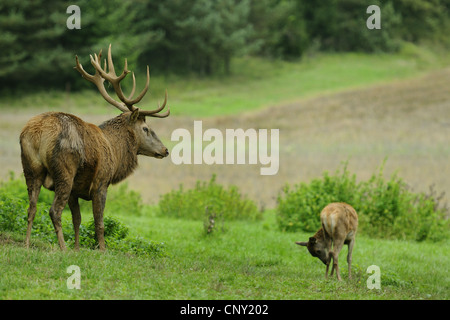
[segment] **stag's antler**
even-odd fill
[[[108,72],[106,72],[107,68],[107,63],[105,59],[103,70],[100,64],[102,51],[100,50],[99,54],[90,55],[91,64],[95,67],[95,74],[91,75],[87,73],[79,62],[77,55],[76,58],[76,68],[85,79],[95,84],[105,100],[123,112],[134,111],[137,109],[134,105],[141,101],[147,92],[149,85],[149,68],[147,65],[147,79],[145,87],[142,91],[136,98],[132,99],[136,86],[136,82],[134,74],[132,72],[133,84],[131,94],[127,97],[125,97],[121,88],[120,83],[126,76],[130,72],[127,68],[127,61],[125,58],[125,63],[123,71],[118,77],[115,71],[111,53],[111,43],[108,50]],[[162,114],[158,113],[165,108],[167,101],[167,89],[165,95],[165,99],[161,107],[158,103],[158,108],[154,110],[146,111],[139,110],[139,114],[143,116],[147,116],[163,118],[169,116],[170,112],[169,106],[167,106],[167,111]],[[111,98],[104,87],[104,80],[109,81],[113,86],[115,92],[122,103]]]

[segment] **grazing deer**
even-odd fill
[[[145,89],[133,100],[136,85],[134,73],[132,74],[133,84],[131,95],[125,97],[119,84],[129,72],[126,59],[123,72],[117,77],[113,64],[110,44],[108,52],[108,72],[106,72],[106,59],[102,70],[101,63],[101,52],[90,56],[91,63],[95,69],[95,75],[88,74],[83,68],[76,55],[76,69],[87,80],[95,84],[105,100],[123,112],[120,115],[103,123],[99,126],[88,123],[73,115],[60,112],[48,112],[33,117],[25,126],[20,134],[21,157],[29,197],[28,224],[25,244],[29,248],[32,226],[36,211],[36,204],[42,186],[56,193],[49,212],[61,250],[66,250],[61,225],[61,213],[68,202],[71,211],[75,234],[75,249],[79,250],[79,230],[81,219],[78,199],[92,200],[95,230],[100,250],[105,250],[103,214],[108,186],[119,182],[129,176],[137,166],[137,155],[143,155],[161,159],[168,156],[169,152],[145,121],[146,116],[162,118],[169,116],[170,112],[169,108],[165,113],[160,113],[167,104],[167,90],[164,103],[153,111],[144,111],[134,106],[145,96],[149,85],[149,69],[147,65],[147,79]],[[114,100],[107,92],[104,86],[104,80],[110,82],[121,102]]]
[[[322,211],[320,215],[322,226],[313,237],[310,237],[308,242],[296,242],[297,245],[306,246],[312,257],[318,257],[326,266],[325,278],[328,278],[329,263],[333,257],[333,263],[331,274],[332,275],[335,268],[338,280],[341,280],[338,264],[338,256],[344,244],[348,244],[348,253],[347,258],[349,279],[351,279],[351,273],[352,251],[355,243],[355,239],[358,223],[358,215],[353,207],[345,203],[330,203]],[[333,243],[333,251],[330,250]]]

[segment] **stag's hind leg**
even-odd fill
[[[57,164],[54,165],[54,171],[53,178],[54,176],[55,197],[49,212],[58,240],[61,251],[66,249],[62,230],[61,219],[62,212],[69,200],[71,194],[73,183],[74,178],[76,171],[76,167],[70,165],[70,158],[68,157],[65,163]]]
[[[33,167],[32,162],[22,150],[22,155],[21,155],[24,174],[26,181],[27,188],[29,201],[28,214],[28,223],[25,243],[27,248],[29,248],[32,228],[33,223],[37,209],[37,202],[39,197],[40,191],[45,179],[46,174],[44,166],[37,166]]]
[[[55,197],[51,207],[49,211],[50,216],[54,226],[60,248],[62,250],[66,249],[64,238],[62,230],[61,218],[62,212],[68,201],[69,195],[63,193],[59,193],[55,192]]]
[[[37,209],[37,203],[39,196],[42,184],[45,176],[40,176],[31,179],[27,178],[26,180],[29,200],[28,217],[28,223],[26,237],[26,247],[29,248],[32,228],[33,223]]]
[[[72,214],[72,219],[74,228],[75,236],[75,241],[74,248],[75,250],[79,250],[79,230],[81,222],[81,216],[79,204],[78,199],[76,196],[71,195],[69,198],[68,204]]]

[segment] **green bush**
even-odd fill
[[[373,174],[369,180],[356,183],[356,175],[350,175],[345,164],[343,170],[337,170],[334,175],[329,175],[326,171],[321,179],[314,179],[309,184],[303,183],[293,186],[286,185],[278,196],[277,221],[279,228],[284,231],[299,231],[316,232],[320,227],[320,212],[330,202],[345,202],[351,204],[359,214],[359,232],[372,237],[379,237],[397,239],[410,239],[420,241],[427,240],[436,241],[449,238],[449,221],[446,217],[449,209],[439,206],[440,197],[436,197],[433,191],[429,194],[411,192],[403,180],[394,174],[388,181],[383,178],[383,165],[377,174]]]
[[[140,216],[144,205],[140,193],[129,189],[127,183],[122,183],[118,185],[111,186],[108,190],[105,209],[105,213],[112,212],[125,212],[128,214]],[[0,189],[3,195],[9,195],[14,198],[22,200],[26,202],[26,206],[28,209],[28,194],[26,184],[24,178],[17,179],[12,171],[10,173],[10,177],[8,181],[0,182]],[[43,187],[41,187],[38,204],[49,209],[53,202],[54,196],[54,192],[48,190]],[[86,201],[79,199],[81,212],[92,212],[92,208],[91,201]],[[67,206],[65,210],[69,210]]]
[[[156,257],[163,257],[167,256],[165,249],[165,244],[156,242],[152,240],[148,240],[141,237],[135,237],[133,238],[127,238],[122,241],[117,242],[109,244],[109,247],[120,251],[127,252],[138,255],[142,255]]]
[[[107,198],[105,206],[105,215],[109,212],[126,212],[127,215],[133,215],[140,216],[144,205],[140,193],[129,189],[127,183],[123,183],[116,186],[112,186],[108,189]],[[80,209],[84,212],[88,212],[92,211],[91,201],[85,201],[80,198]]]
[[[104,222],[104,236],[106,245],[109,246],[111,242],[113,244],[126,238],[129,232],[128,228],[122,223],[116,219],[108,216],[105,216],[103,220]],[[80,246],[87,248],[94,249],[98,247],[98,241],[96,237],[95,230],[95,226],[94,219],[91,219],[87,225],[81,224],[80,227]],[[66,225],[63,225],[65,239],[70,242],[74,242],[74,233],[72,224],[67,223]]]
[[[5,231],[25,235],[28,224],[27,220],[28,198],[25,182],[21,179],[15,179],[12,174],[9,180],[0,184],[0,232]],[[164,256],[165,252],[164,244],[140,238],[128,238],[129,228],[118,220],[109,216],[104,216],[104,230],[105,242],[108,248],[141,255]],[[58,243],[49,213],[49,209],[53,200],[54,193],[42,188],[33,225],[32,238],[38,238],[51,243]],[[140,214],[143,206],[140,195],[136,192],[128,190],[125,183],[117,188],[112,188],[109,210],[114,212],[118,210],[133,214]],[[98,242],[96,238],[94,218],[86,224],[82,223],[80,227],[80,247],[94,249],[98,247]],[[70,212],[62,217],[64,239],[70,245],[74,243],[74,231]],[[83,201],[80,208],[92,212],[91,205],[87,206]]]
[[[28,220],[24,219],[25,215],[21,216],[16,213],[21,212],[26,213],[28,205],[26,202],[21,199],[13,199],[9,198],[7,194],[1,192],[0,197],[0,230],[6,231],[6,230],[14,232],[20,232],[27,229],[27,221]]]
[[[294,231],[301,230],[309,232],[316,232],[321,226],[319,215],[322,209],[328,204],[332,202],[346,202],[353,205],[358,201],[358,194],[355,193],[357,186],[355,175],[350,176],[345,166],[343,172],[337,171],[334,176],[330,176],[326,171],[321,179],[314,179],[308,184],[302,183],[293,187],[286,184],[282,191],[278,196],[277,200],[278,204],[277,209],[277,221],[280,228],[284,231]]]
[[[160,213],[161,215],[179,218],[186,218],[190,219],[203,220],[205,216],[205,212],[207,207],[212,211],[222,215],[223,219],[236,219],[255,220],[260,219],[262,215],[253,201],[242,196],[239,190],[236,186],[232,186],[226,189],[221,185],[216,183],[216,177],[214,174],[209,182],[205,182],[197,181],[195,188],[184,191],[182,184],[178,190],[174,190],[161,196],[159,203]]]
[[[104,218],[104,237],[107,248],[120,251],[132,253],[139,255],[162,256],[166,256],[164,243],[158,243],[154,241],[145,239],[139,237],[133,238],[128,238],[129,228],[117,219],[106,216]],[[80,227],[80,246],[86,248],[94,249],[98,248],[98,241],[96,237],[94,219],[91,219],[89,223],[86,226],[82,224]],[[74,235],[73,231],[69,231],[65,236],[65,239],[72,242],[74,241]]]
[[[16,197],[12,194],[13,190],[0,187],[0,231],[8,231],[18,233],[25,235],[28,224],[27,220],[28,218],[27,210],[29,205],[27,200]],[[46,204],[38,203],[35,218],[33,224],[33,228],[32,235],[36,236],[51,242],[56,241],[56,238],[53,225],[48,212],[49,207]]]

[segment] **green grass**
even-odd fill
[[[449,299],[450,285],[448,270],[450,259],[447,252],[448,243],[438,243],[380,240],[358,237],[353,256],[353,280],[347,280],[346,247],[341,253],[340,259],[343,281],[339,283],[335,278],[324,280],[325,266],[302,248],[295,245],[294,241],[307,239],[308,233],[283,233],[276,228],[274,213],[266,210],[264,220],[259,222],[225,221],[225,231],[205,236],[202,221],[166,218],[157,216],[152,207],[146,207],[140,216],[117,213],[113,216],[125,222],[130,228],[130,234],[165,243],[167,252],[166,257],[152,258],[110,250],[104,253],[94,250],[87,250],[60,252],[57,246],[43,243],[38,239],[33,239],[33,248],[28,250],[23,247],[23,235],[0,233],[0,299]],[[81,273],[81,290],[67,290],[66,282],[69,275],[65,271],[69,265],[79,265]],[[381,268],[381,289],[367,289],[366,282],[369,276],[366,272],[367,267],[374,264]],[[90,213],[84,212],[83,219],[90,218]]]
[[[290,62],[250,57],[235,59],[232,65],[232,75],[228,77],[221,75],[210,78],[167,76],[155,76],[151,78],[150,91],[140,104],[141,108],[149,109],[157,107],[157,102],[163,100],[165,88],[169,94],[169,104],[174,115],[186,115],[196,117],[204,117],[220,115],[237,114],[241,112],[290,102],[320,94],[329,93],[351,88],[356,88],[415,76],[426,71],[440,68],[448,63],[448,59],[423,48],[406,44],[401,52],[394,54],[365,54],[355,53],[321,54],[314,57],[306,57],[296,62]],[[21,96],[5,95],[0,103],[0,108],[33,108],[82,113],[111,114],[112,110],[94,89],[81,92],[69,93],[51,90]],[[146,79],[139,75],[137,81],[139,91]]]

